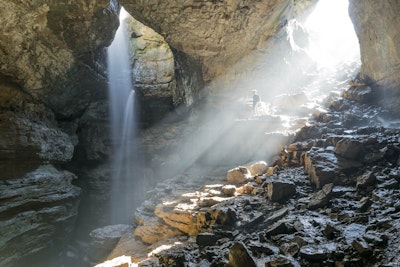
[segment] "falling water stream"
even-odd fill
[[[134,143],[136,128],[134,109],[134,93],[131,74],[130,56],[128,44],[128,40],[125,20],[130,15],[122,8],[120,12],[120,25],[116,33],[114,40],[108,49],[108,68],[109,90],[111,121],[111,130],[113,143],[112,150],[112,172],[110,216],[112,223],[128,222],[130,212],[127,212],[132,203],[134,184],[135,163],[134,165],[135,149]]]

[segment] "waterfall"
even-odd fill
[[[130,15],[121,7],[120,16],[120,25],[117,31],[114,39],[107,52],[108,68],[109,93],[111,122],[111,137],[113,141],[112,150],[112,162],[111,185],[110,210],[111,223],[115,223],[128,222],[129,218],[133,212],[134,183],[135,167],[135,147],[134,143],[136,130],[134,107],[134,95],[131,71],[130,56],[127,32],[125,20]]]

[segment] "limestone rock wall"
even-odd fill
[[[130,41],[130,46],[132,54],[132,73],[136,92],[139,93],[145,97],[153,98],[158,96],[161,97],[171,97],[171,91],[175,85],[174,58],[171,49],[165,41],[163,37],[158,34],[153,30],[134,19],[131,17],[127,19],[129,36],[131,36]]]
[[[355,30],[359,40],[362,64],[361,68],[361,79],[374,87],[385,90],[387,92],[393,90],[399,93],[400,83],[400,37],[399,32],[400,18],[398,15],[400,11],[400,2],[395,0],[381,1],[365,0],[363,1],[349,0],[349,13],[354,25]]]
[[[17,178],[36,167],[45,161],[55,163],[65,162],[71,159],[73,154],[74,149],[71,138],[64,132],[58,128],[52,112],[43,105],[35,104],[29,96],[16,89],[13,85],[1,83],[0,88],[0,127],[0,156],[1,160],[0,169],[0,179],[10,179]]]
[[[77,214],[80,193],[80,189],[71,183],[77,177],[69,171],[61,170],[54,167],[72,160],[76,136],[68,134],[59,128],[53,112],[45,106],[37,103],[27,94],[22,92],[12,84],[0,83],[0,228],[0,266],[12,266],[17,261],[24,257],[31,256],[46,249],[58,246],[67,240],[72,231]]]
[[[201,1],[192,0],[184,1],[161,1],[151,0],[147,1],[135,0],[121,0],[120,3],[138,20],[149,26],[162,35],[171,47],[188,55],[200,63],[204,80],[209,81],[223,73],[243,56],[263,42],[280,28],[286,24],[287,20],[316,2],[312,0],[299,1],[285,0],[265,0],[261,1],[239,0],[217,1],[213,0]]]
[[[154,123],[164,118],[167,114],[175,111],[182,115],[191,109],[192,105],[200,98],[200,92],[203,87],[203,79],[199,63],[192,59],[187,55],[171,48],[162,36],[149,27],[148,27],[130,16],[126,21],[128,25],[128,36],[130,36],[130,43],[133,85],[135,90],[138,103],[140,105],[139,112],[140,121],[145,124]]]
[[[2,26],[0,41],[1,78],[15,83],[24,91],[30,95],[36,100],[44,103],[50,107],[58,117],[75,117],[84,110],[87,102],[103,92],[101,90],[104,86],[104,78],[94,59],[103,47],[110,43],[118,23],[117,10],[110,7],[110,1],[106,0],[98,1],[74,1],[72,5],[71,1],[1,1],[0,19]]]
[[[0,226],[0,266],[14,266],[15,262],[35,255],[51,248],[59,248],[69,240],[75,224],[81,190],[72,183],[78,177],[64,168],[71,162],[76,152],[75,147],[79,144],[87,159],[98,159],[106,153],[102,145],[92,146],[98,140],[91,135],[91,140],[82,129],[97,120],[97,126],[102,126],[98,118],[90,120],[96,103],[104,101],[107,87],[105,71],[104,49],[111,41],[118,24],[118,7],[108,0],[88,1],[81,0],[75,1],[10,1],[0,0],[0,20],[2,27],[0,34]],[[108,133],[102,128],[99,132],[104,136]],[[93,134],[97,128],[85,129]]]
[[[77,215],[78,201],[80,190],[78,187],[72,185],[71,181],[77,177],[68,171],[58,171],[53,165],[42,165],[33,171],[28,173],[19,179],[0,180],[1,201],[0,212],[0,232],[1,236],[0,243],[0,262],[2,266],[14,266],[13,263],[20,260],[25,257],[30,256],[49,248],[58,246],[68,240],[70,234],[72,233],[75,219]]]

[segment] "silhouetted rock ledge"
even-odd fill
[[[263,168],[257,168],[253,165],[243,165],[212,176],[195,177],[195,172],[175,177],[160,184],[150,193],[151,197],[136,211],[137,225],[134,233],[124,236],[110,255],[109,260],[126,254],[141,266],[262,266],[392,266],[400,261],[399,251],[400,201],[396,198],[400,191],[400,160],[400,130],[385,110],[340,98],[333,101],[329,110],[316,116],[313,125],[305,127],[298,133],[295,142],[282,149],[281,155],[272,166],[256,163]],[[360,125],[367,113],[368,123]],[[160,229],[170,228],[164,232],[161,239]],[[381,123],[382,119],[386,121],[386,128]],[[310,139],[307,132],[313,132]],[[345,114],[349,120],[344,122]]]

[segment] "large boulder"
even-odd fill
[[[343,158],[339,156],[334,154],[330,149],[323,149],[313,148],[305,154],[304,162],[305,166],[305,172],[309,175],[311,182],[320,190],[324,185],[332,183],[335,185],[341,185],[352,182],[354,181],[348,181],[347,175],[354,172],[359,169],[362,165],[362,163],[358,161]]]
[[[247,168],[243,166],[239,166],[232,169],[228,170],[226,177],[227,181],[233,183],[238,183],[236,184],[245,183],[250,177],[251,179],[251,173],[248,168]]]
[[[267,193],[268,199],[272,201],[279,202],[283,202],[287,201],[296,194],[296,186],[293,182],[288,179],[280,179],[274,178],[266,181],[264,186],[266,187],[265,190]]]
[[[170,226],[180,230],[182,232],[192,236],[196,235],[199,231],[198,218],[196,212],[193,212],[193,210],[185,208],[185,205],[178,205],[171,207],[165,205],[160,204],[156,208],[154,212],[157,217],[161,218],[164,222]]]
[[[267,163],[264,161],[259,161],[254,163],[253,163],[246,167],[249,169],[249,170],[252,176],[263,175],[266,171],[268,167]]]
[[[335,148],[335,153],[345,158],[352,159],[356,160],[359,159],[360,154],[363,150],[363,144],[359,141],[355,139],[347,138],[343,138],[343,139],[337,142]]]
[[[150,217],[145,220],[143,224],[138,226],[134,231],[134,235],[147,244],[152,244],[164,240],[166,240],[171,237],[183,235],[183,232],[182,232],[176,228],[171,227],[162,220],[156,217]]]
[[[93,261],[97,261],[102,260],[112,251],[120,239],[124,234],[132,231],[132,226],[124,224],[119,224],[115,225],[110,225],[95,229],[91,231],[89,235],[91,240],[90,245],[90,251],[89,255]]]
[[[229,266],[236,267],[246,266],[251,267],[255,267],[257,266],[253,258],[251,257],[250,253],[245,245],[241,242],[237,242],[230,248],[228,256],[229,260]]]

